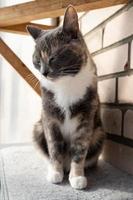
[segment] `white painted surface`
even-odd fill
[[[124,46],[120,46],[116,48],[115,48],[103,53],[98,55],[94,57],[94,61],[95,61],[97,67],[97,71],[98,75],[103,75],[117,72],[125,70],[124,69],[124,67],[127,62],[128,50],[128,46],[126,45],[122,45]]]
[[[124,38],[133,34],[133,8],[132,8],[127,11],[129,12],[125,12],[117,17],[115,19],[108,23],[105,29],[104,42],[104,46],[106,46],[118,41]]]
[[[122,77],[119,78],[119,82],[118,86],[119,84],[118,91],[118,98],[120,103],[133,103],[133,91],[132,93],[133,89],[133,74],[132,76],[128,76]]]
[[[105,103],[105,102],[109,103],[113,103],[115,100],[115,86],[116,82],[115,79],[110,79],[106,80],[98,82],[98,91],[100,99],[100,102]]]

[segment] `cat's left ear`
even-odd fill
[[[43,34],[43,30],[37,27],[29,25],[27,25],[26,29],[28,32],[33,38],[35,41],[41,34],[42,32]]]
[[[73,35],[71,36],[77,37],[77,34],[79,30],[78,17],[77,13],[74,7],[70,5],[70,6],[67,7],[64,18],[63,27],[63,31],[68,32],[66,33],[70,33]]]

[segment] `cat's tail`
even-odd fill
[[[97,162],[100,155],[102,151],[104,142],[106,137],[105,133],[102,128],[103,127],[98,126],[100,127],[97,127],[94,131],[93,136],[90,142],[90,148],[89,146],[88,152],[86,158],[86,167],[93,167],[97,165]]]
[[[33,134],[33,141],[38,150],[40,150],[43,155],[44,158],[45,156],[45,160],[48,164],[49,162],[48,150],[47,143],[45,138],[44,129],[43,131],[42,121],[40,120],[34,125]]]

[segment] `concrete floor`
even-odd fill
[[[32,145],[26,144],[24,145],[15,145],[3,147],[0,151],[0,169],[1,191],[1,200],[63,200],[117,200],[133,200],[133,176],[130,175],[115,168],[101,160],[100,161],[97,169],[87,172],[88,180],[88,186],[86,190],[82,191],[78,191],[71,188],[66,177],[61,185],[54,185],[47,182],[45,177],[46,175],[46,168],[43,157],[34,149]]]

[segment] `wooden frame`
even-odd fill
[[[26,35],[28,35],[28,32],[26,30],[26,26],[29,25],[36,26],[45,30],[52,29],[56,27],[57,26],[51,26],[39,24],[33,23],[23,23],[25,24],[11,25],[13,26],[0,27],[0,31],[14,33]]]
[[[16,5],[3,8],[0,8],[0,26],[2,27],[29,22],[32,20],[35,20],[43,18],[52,18],[57,17],[63,15],[64,12],[66,7],[70,4],[74,5],[78,12],[85,11],[95,9],[102,8],[115,5],[121,4],[128,3],[128,0],[76,0],[78,1],[72,0],[35,0],[37,1],[33,1]]]

